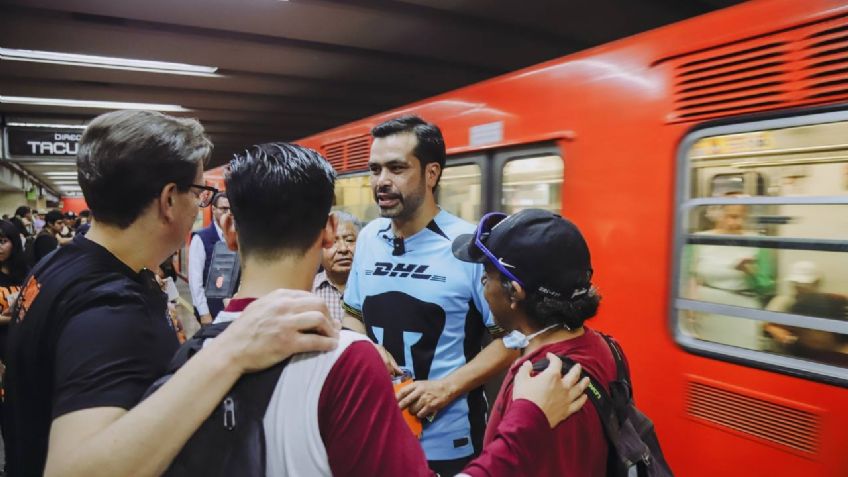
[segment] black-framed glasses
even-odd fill
[[[212,202],[215,196],[219,191],[217,188],[210,186],[204,185],[192,184],[188,187],[199,189],[201,193],[197,194],[198,202],[198,207],[203,208],[208,207]]]
[[[486,247],[485,242],[490,234],[493,227],[507,217],[507,215],[499,212],[492,212],[483,216],[478,225],[475,235],[475,240],[474,242],[477,247],[501,273],[512,281],[515,281],[523,287],[524,283],[519,279],[507,268],[516,268],[513,266],[503,261],[502,258],[497,257]]]

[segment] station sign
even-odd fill
[[[7,127],[6,132],[6,145],[9,158],[28,157],[32,158],[47,157],[73,157],[77,154],[82,131],[78,130],[71,130],[39,128],[25,128]]]

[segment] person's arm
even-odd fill
[[[444,378],[439,379],[415,381],[401,389],[396,395],[401,409],[409,408],[411,412],[421,418],[430,417],[462,395],[482,385],[492,377],[509,366],[519,355],[518,351],[507,349],[503,344],[502,339],[496,339],[483,349],[475,358]]]
[[[205,263],[206,255],[202,240],[196,233],[192,238],[189,249],[188,280],[193,304],[197,310],[202,324],[208,324],[212,323],[213,318],[210,314],[205,294],[205,286],[203,272]]]
[[[512,402],[499,424],[494,437],[484,448],[479,456],[468,465],[459,476],[464,477],[488,477],[522,475],[542,475],[536,465],[545,460],[539,458],[539,452],[550,448],[558,442],[554,429],[563,421],[582,408],[587,399],[585,391],[589,383],[588,377],[577,383],[582,369],[579,365],[573,367],[565,376],[561,375],[562,361],[550,352],[547,357],[550,361],[548,368],[537,376],[531,377],[532,366],[529,361],[524,363],[515,376]]]
[[[390,379],[374,347],[369,342],[359,341],[350,345],[342,354],[329,373],[322,389],[318,404],[319,427],[333,477],[355,476],[383,477],[406,476],[431,476],[423,450],[405,422],[397,406]]]
[[[362,341],[351,345],[341,356],[327,377],[318,402],[319,427],[333,475],[337,477],[366,475],[375,477],[403,475],[414,476],[433,476],[419,442],[415,439],[394,403],[392,388],[372,347]],[[560,359],[549,354],[550,365],[546,370],[531,378],[531,364],[522,367],[516,377],[513,395],[514,402],[501,422],[495,438],[465,470],[471,476],[536,475],[534,453],[551,444],[552,429],[583,407],[586,401],[585,391],[589,381],[587,377],[578,383],[581,370],[579,364],[562,377]]]
[[[266,368],[297,352],[331,350],[337,345],[337,330],[321,299],[307,292],[288,290],[278,290],[250,304],[238,320],[190,360],[162,387],[142,402],[129,410],[112,406],[93,407],[69,412],[54,419],[51,428],[45,476],[114,476],[118,475],[155,476],[163,472],[188,439],[215,407],[241,374]]]

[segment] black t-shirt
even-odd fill
[[[46,233],[39,233],[36,237],[33,243],[33,253],[35,264],[45,256],[54,250],[59,247],[59,242],[52,234]]]
[[[166,315],[166,299],[150,271],[135,272],[98,244],[80,236],[36,266],[21,292],[22,298],[14,311],[8,346],[8,366],[4,415],[7,467],[10,476],[43,474],[51,420],[66,413],[96,407],[116,407],[130,409],[139,402],[144,392],[157,378],[166,373],[169,362],[178,346],[176,336]]]

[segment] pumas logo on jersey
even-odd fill
[[[442,282],[446,282],[446,277],[442,276],[425,273],[429,267],[428,265],[410,264],[399,263],[395,264],[387,262],[376,262],[374,270],[366,270],[366,275],[395,277],[400,278],[409,278]]]

